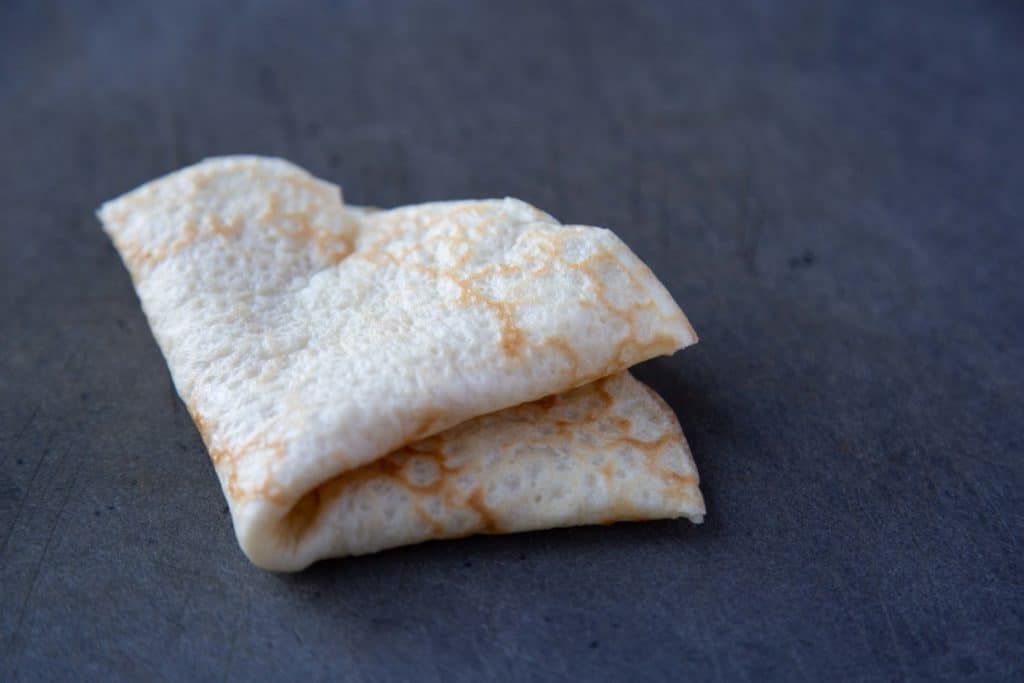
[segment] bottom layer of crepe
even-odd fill
[[[257,565],[276,570],[298,570],[320,558],[362,554],[411,543],[481,533],[502,533],[617,521],[685,517],[699,524],[706,510],[698,487],[698,475],[676,416],[657,394],[624,371],[567,393],[482,416],[319,484],[287,509],[260,498],[232,502],[241,547]]]

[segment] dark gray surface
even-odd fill
[[[298,10],[289,3],[75,3],[7,2],[0,6],[0,544],[0,679],[213,679],[634,680],[1017,679],[1024,675],[1024,586],[1022,582],[1024,375],[1024,138],[1024,11],[1019,3],[622,3],[346,3]],[[214,474],[195,429],[175,396],[126,274],[91,213],[101,201],[185,163],[228,151],[283,155],[343,186],[350,201],[384,206],[436,199],[514,195],[564,219],[613,227],[669,286],[702,335],[701,345],[638,371],[678,412],[703,477],[710,515],[704,526],[665,522],[432,543],[353,560],[324,562],[296,576],[272,576],[250,566],[238,549]]]

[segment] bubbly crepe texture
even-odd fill
[[[687,516],[698,522],[703,513],[695,469],[674,415],[656,396],[622,371],[635,363],[685,347],[697,340],[683,313],[650,271],[615,235],[604,229],[564,225],[517,199],[441,202],[370,213],[344,206],[339,189],[282,160],[244,156],[208,160],[143,186],[103,206],[98,214],[128,268],[178,391],[206,442],[230,507],[240,545],[254,563],[273,570],[297,570],[322,557],[363,553],[430,538],[630,519]],[[521,405],[589,384],[562,397]]]

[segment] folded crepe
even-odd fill
[[[102,206],[98,215],[125,262],[175,383],[209,450],[230,508],[240,546],[256,565],[273,570],[296,571],[321,558],[365,553],[429,539],[583,524],[685,516],[698,523],[705,512],[694,465],[675,415],[653,392],[624,372],[630,365],[692,345],[697,338],[682,311],[650,271],[613,233],[596,227],[566,226],[524,202],[513,200],[438,202],[378,212],[344,206],[339,189],[280,159],[226,157],[205,161],[149,183]]]

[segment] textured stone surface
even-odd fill
[[[1024,105],[1024,13],[1014,2],[981,3],[500,3],[350,3],[295,10],[290,3],[164,3],[159,5],[7,2],[0,13],[0,678],[245,678],[598,679],[1017,679],[1024,659],[1024,588],[1022,584],[1024,373],[1024,138],[1019,124]],[[383,206],[457,197],[518,196],[569,222],[612,226],[667,284],[702,335],[699,346],[636,372],[676,409],[695,455],[708,505],[708,521],[625,525],[434,543],[333,563],[284,579],[253,569],[237,549],[212,467],[168,377],[118,257],[91,214],[99,202],[164,172],[210,155],[233,152],[282,155],[343,186],[350,202]]]

